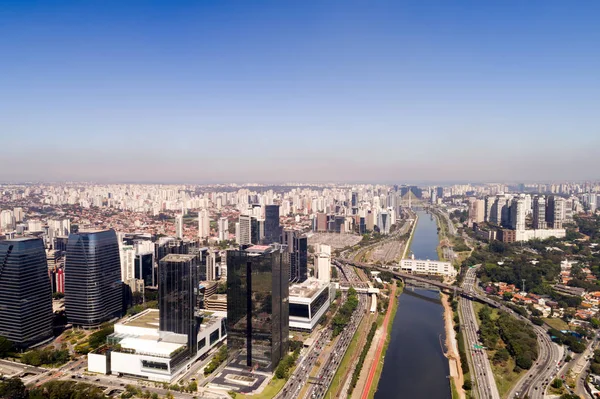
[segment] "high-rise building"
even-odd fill
[[[546,212],[546,220],[550,229],[562,229],[564,217],[565,199],[561,197],[551,195],[548,196],[548,200]]]
[[[227,240],[229,236],[229,232],[228,219],[225,217],[220,217],[218,221],[218,239],[219,241],[223,241]]]
[[[544,196],[536,196],[533,201],[533,229],[547,229],[546,216],[546,202]]]
[[[183,216],[181,215],[177,215],[175,221],[175,227],[176,237],[181,239],[182,237],[183,239]]]
[[[258,366],[267,370],[274,370],[288,351],[289,323],[289,293],[288,282],[289,270],[288,257],[279,245],[269,246],[254,246],[247,249],[227,252],[227,318],[228,346],[234,363],[242,367],[251,367]]]
[[[12,211],[8,210],[2,210],[0,213],[0,230],[5,231],[9,231],[15,228],[15,218]]]
[[[206,209],[201,209],[198,214],[199,238],[204,239],[209,237],[210,235],[210,215],[208,210]]]
[[[391,217],[387,210],[383,209],[378,215],[378,220],[377,225],[379,229],[380,233],[385,235],[389,234],[391,226]]]
[[[71,234],[68,240],[65,267],[65,309],[68,321],[74,325],[89,328],[96,327],[105,322],[122,315],[123,303],[123,296],[118,239],[113,229],[108,230],[83,232]]]
[[[198,256],[189,254],[170,254],[159,260],[159,306],[160,310],[159,331],[186,335],[188,348],[192,356],[197,350],[197,343],[198,325],[195,315],[198,281]]]
[[[315,248],[314,263],[316,278],[322,281],[326,282],[330,282],[331,278],[331,246],[320,244]]]
[[[248,245],[252,243],[251,238],[252,240],[252,220],[253,218],[249,215],[239,215],[239,238],[238,243],[241,245]]]
[[[526,226],[525,222],[526,216],[525,197],[522,193],[519,197],[513,198],[511,202],[510,213],[510,226],[513,230],[524,231]]]
[[[43,241],[35,238],[20,238],[12,240],[0,241],[0,336],[7,338],[21,348],[36,344],[52,337],[52,324],[53,320],[52,301],[52,293]]]
[[[302,282],[306,280],[308,276],[308,247],[307,238],[301,231],[293,230],[284,230],[282,234],[282,243],[285,247],[285,252],[287,252],[289,257],[289,269],[290,273],[289,277],[289,281]]]
[[[469,202],[468,221],[471,226],[474,223],[480,223],[484,221],[485,217],[485,201],[482,199],[469,198]]]
[[[279,215],[279,205],[266,205],[265,208],[264,237],[264,244],[278,243],[280,240],[281,231]]]

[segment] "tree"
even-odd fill
[[[558,389],[562,387],[563,383],[563,381],[561,379],[557,378],[551,383],[552,387]]]
[[[472,383],[470,379],[465,380],[465,381],[463,385],[463,389],[466,390],[471,390],[472,388]]]
[[[14,377],[4,381],[0,382],[0,398],[23,399],[27,399],[28,395],[27,394],[26,388],[22,381],[18,377]]]
[[[12,342],[6,338],[1,336],[0,337],[0,358],[4,358],[5,357],[14,350],[14,346]]]

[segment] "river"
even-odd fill
[[[443,316],[443,308],[439,300],[439,292],[418,288],[413,288],[408,285],[400,298],[398,309],[393,321],[391,339],[385,356],[385,360],[375,399],[417,398],[430,399],[451,399],[448,360],[444,357],[441,344],[445,335]],[[437,250],[438,240],[436,220],[424,211],[418,211],[419,218],[411,245],[411,250],[417,259],[437,260]]]

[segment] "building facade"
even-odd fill
[[[279,214],[279,205],[266,205],[265,207],[264,238],[263,242],[267,245],[280,242],[281,229],[280,225]]]
[[[109,230],[84,232],[71,234],[68,240],[65,265],[65,310],[69,323],[86,328],[96,327],[107,321],[122,316],[123,306],[123,294],[118,239],[113,229]]]
[[[227,317],[228,347],[231,352],[231,361],[243,367],[252,367],[257,366],[267,370],[274,370],[282,358],[287,354],[289,331],[289,290],[288,286],[289,266],[289,258],[279,245],[271,246],[256,246],[243,250],[227,251]]]
[[[13,342],[18,347],[22,348],[42,342],[47,339],[52,337],[53,329],[52,293],[43,241],[35,238],[22,238],[12,240],[0,241],[0,336],[4,337]]]

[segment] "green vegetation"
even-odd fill
[[[39,387],[27,389],[23,383],[19,378],[15,377],[4,381],[0,381],[0,398],[23,399],[61,399],[65,398],[72,399],[109,399],[102,392],[100,388],[92,385],[79,382],[69,381],[63,381],[57,380],[48,382]]]
[[[26,352],[21,356],[21,362],[30,365],[37,367],[44,365],[49,366],[59,366],[66,363],[70,360],[70,355],[68,349],[64,349],[56,350],[49,348],[44,349],[37,349]]]
[[[148,301],[142,304],[135,305],[131,307],[127,310],[127,315],[131,316],[140,313],[145,310],[148,309],[158,309],[158,301],[156,300],[154,301]]]
[[[97,331],[90,335],[88,342],[89,347],[91,350],[95,350],[106,343],[106,338],[114,332],[114,325],[103,325],[100,330]]]
[[[373,322],[370,330],[367,336],[367,338],[360,355],[359,359],[352,376],[350,388],[347,396],[351,396],[352,392],[356,385],[360,376],[363,364],[367,354],[371,346],[372,341],[377,328],[377,323]]]
[[[236,393],[232,397],[236,399],[271,399],[280,392],[285,384],[286,380],[284,379],[272,379],[262,392],[255,395],[245,395],[240,393]]]
[[[223,345],[219,350],[214,356],[211,361],[204,369],[204,375],[208,375],[212,373],[221,363],[227,359],[227,354],[228,354],[226,345]]]
[[[591,371],[593,374],[600,375],[600,350],[596,349],[594,352],[591,364]]]
[[[348,291],[347,298],[345,302],[340,308],[334,317],[332,321],[333,331],[333,337],[335,337],[342,332],[349,322],[353,312],[357,308],[358,304],[358,296],[355,289],[351,286]]]
[[[548,324],[550,327],[560,331],[561,330],[568,330],[568,324],[564,321],[562,319],[556,318],[545,318],[544,320],[546,324]]]
[[[12,342],[4,337],[0,336],[0,358],[4,358],[6,357],[14,351],[14,346]]]
[[[275,373],[275,377],[279,379],[286,379],[289,377],[289,373],[296,361],[298,357],[302,346],[296,346],[293,350],[292,354],[287,354],[279,363],[276,369]]]
[[[576,353],[581,353],[585,351],[586,346],[581,340],[574,336],[570,334],[564,334],[560,331],[552,328],[548,332],[552,338],[554,342],[568,346],[570,350]]]

